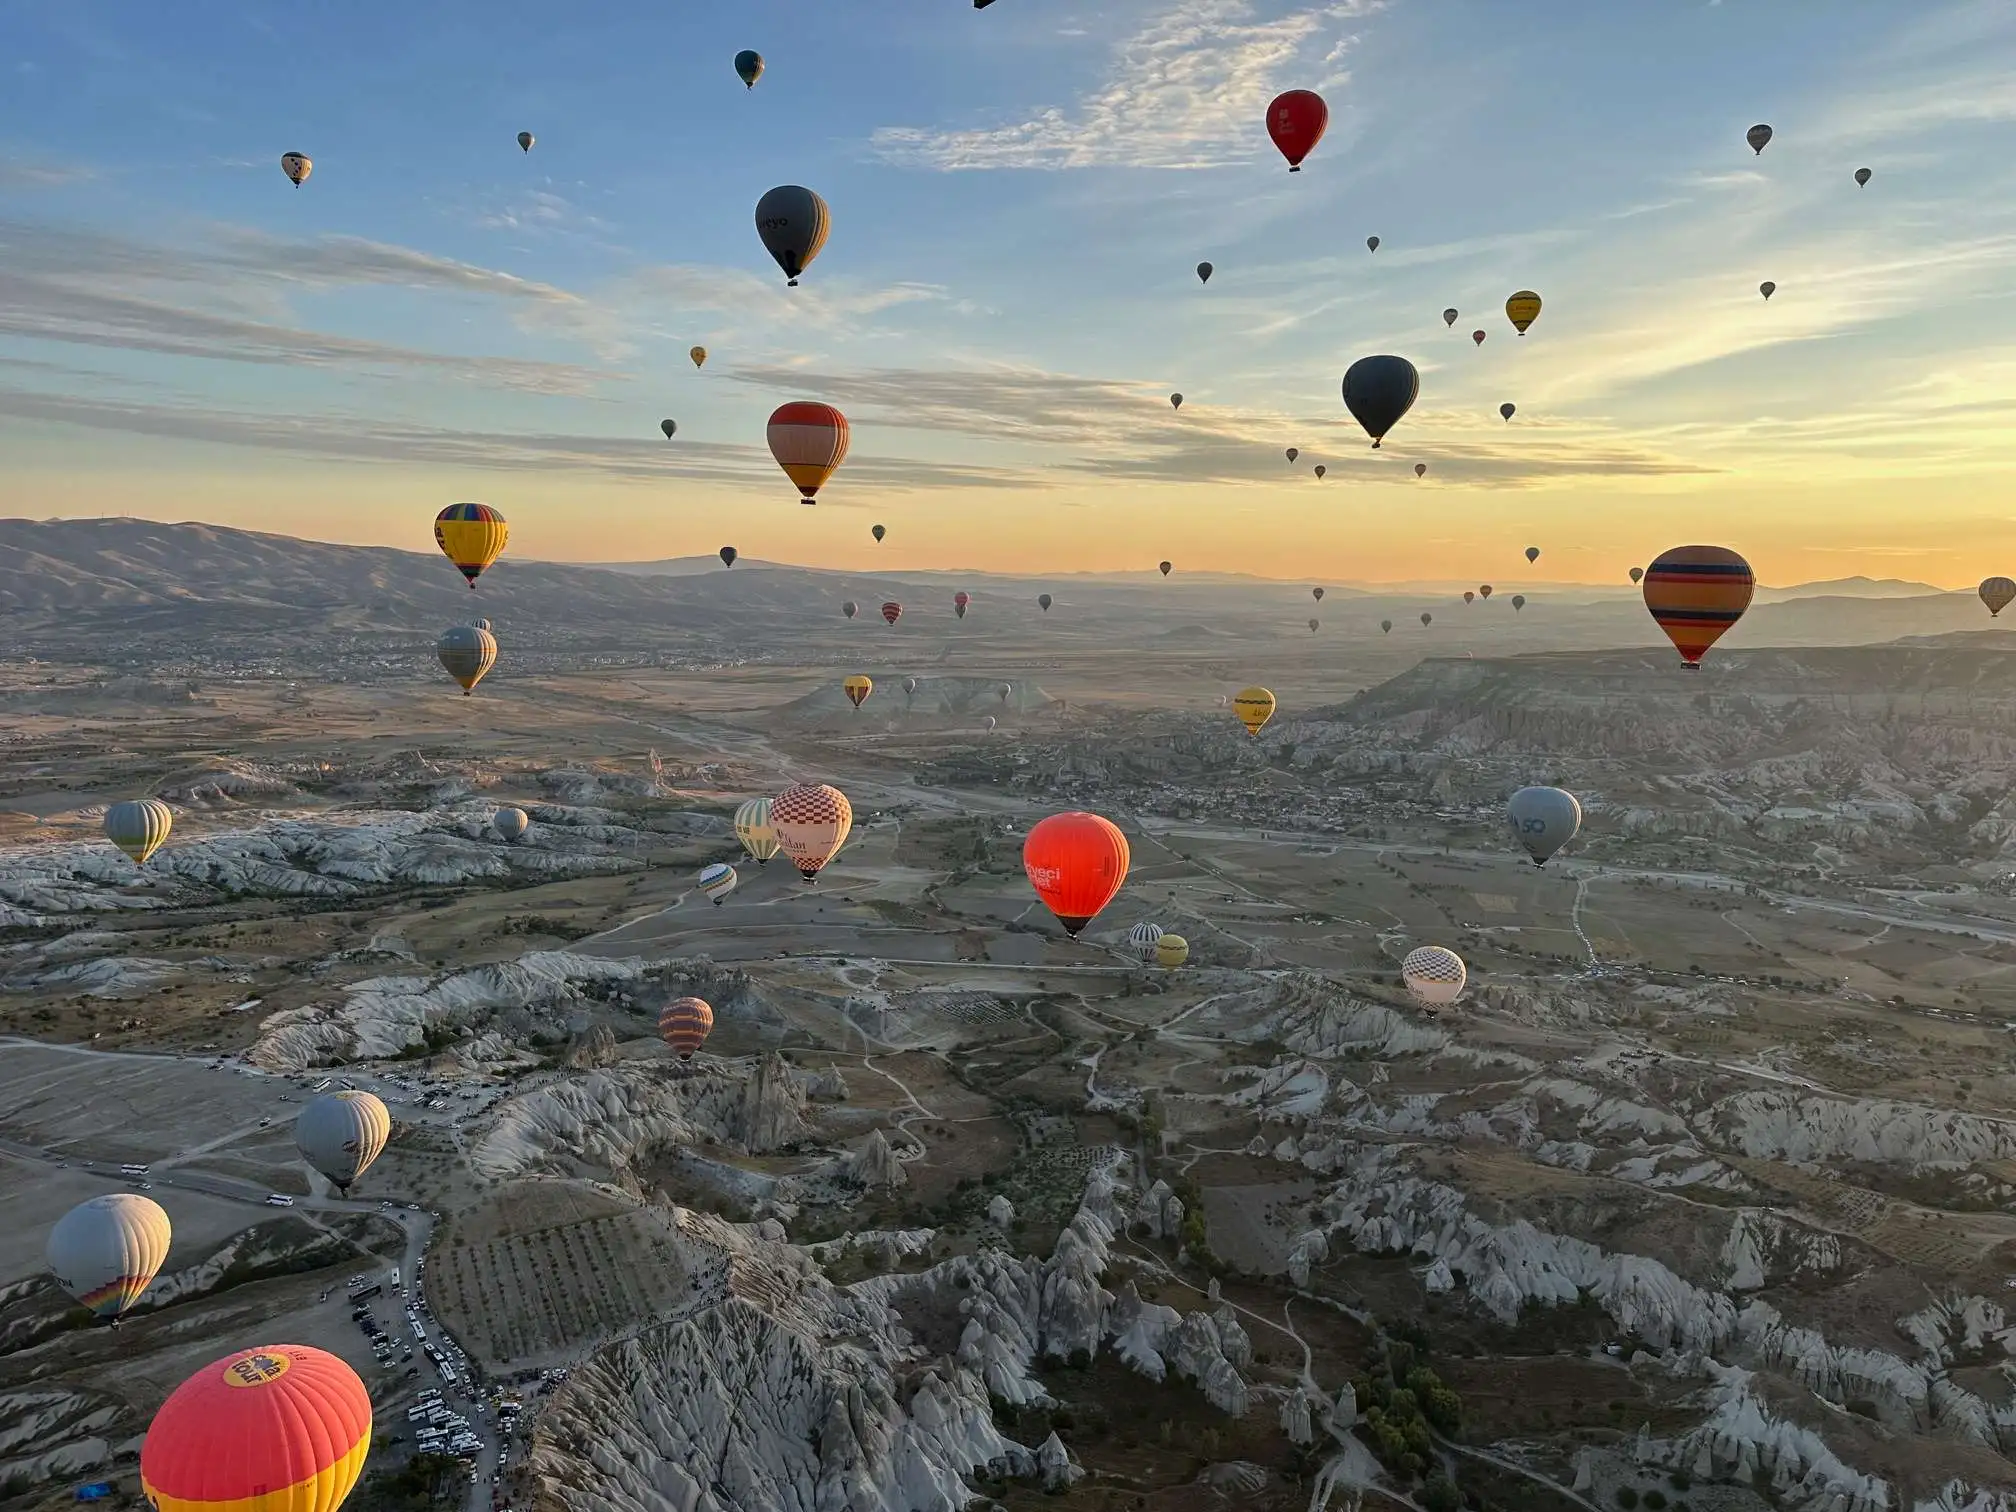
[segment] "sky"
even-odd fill
[[[2016,450],[2016,7],[2003,0],[1324,0],[883,0],[635,6],[448,0],[412,7],[0,0],[0,509],[27,517],[137,515],[428,550],[438,508],[478,498],[506,513],[515,556],[582,562],[712,553],[849,567],[1122,572],[1158,562],[1336,582],[1515,577],[1525,545],[1543,545],[1549,580],[1612,583],[1668,546],[1704,539],[1738,548],[1772,584],[1862,574],[1958,586],[2016,568],[2016,519],[2002,503]],[[801,506],[764,445],[770,409],[793,398],[831,401],[850,416],[853,450],[815,508]],[[832,206],[832,238],[794,290],[756,239],[754,201],[786,182],[814,187]],[[1375,352],[1415,362],[1421,398],[1377,453],[1340,402],[1344,368]],[[1267,101],[1289,87],[1323,93],[1331,127],[1301,173],[1289,175],[1263,129]],[[1546,303],[1523,339],[1502,304],[1523,287]],[[768,62],[753,91],[731,68],[744,46]],[[277,163],[291,149],[316,165],[298,190]],[[1756,121],[1776,132],[1760,156],[1743,139]]]

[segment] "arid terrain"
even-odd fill
[[[130,564],[105,560],[82,527],[14,522],[0,534],[37,562],[1,577],[0,872],[0,1200],[17,1219],[0,1249],[0,1489],[8,1506],[51,1507],[100,1478],[137,1497],[137,1445],[155,1406],[194,1365],[235,1346],[295,1339],[341,1352],[371,1385],[379,1428],[355,1508],[412,1507],[410,1404],[439,1387],[484,1444],[439,1504],[591,1512],[1065,1507],[1714,1512],[2007,1512],[2016,1424],[2016,671],[1997,625],[1956,596],[1773,596],[1690,679],[1629,597],[1534,587],[1524,610],[1429,589],[1398,596],[1236,580],[873,579],[757,565],[661,574],[507,564],[473,597],[397,553],[318,547],[284,579],[257,536],[170,526]],[[169,1265],[119,1330],[91,1329],[46,1273],[47,1225],[134,1163],[176,1225]],[[1044,814],[1082,806],[1118,822],[1133,849],[1127,885],[1079,942],[1066,939],[1023,877],[1020,840]],[[732,810],[798,780],[833,782],[854,802],[854,834],[817,886],[740,854]],[[379,1092],[396,1121],[388,1151],[343,1198],[296,1157],[289,1122],[314,1089],[347,1084]],[[1543,870],[1510,843],[1504,799],[1532,781],[1579,794],[1583,833]],[[437,630],[475,612],[494,618],[504,658],[467,700],[432,663]],[[170,842],[142,871],[100,837],[105,805],[151,794],[175,809]],[[1467,995],[1431,1018],[1401,990],[1399,959],[1428,942],[1463,954]],[[658,1040],[657,1009],[687,993],[712,1002],[715,1031],[687,1066]],[[349,1315],[352,1286],[416,1345],[382,1363]],[[1275,722],[1250,739],[1220,700],[1256,681],[1281,697]],[[1180,970],[1142,965],[1126,940],[1146,920],[1190,941]],[[741,886],[712,907],[695,874],[732,860]],[[507,803],[533,820],[513,845],[489,821]],[[838,681],[860,670],[877,686],[857,712]]]

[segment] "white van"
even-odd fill
[[[291,1196],[275,1193],[270,1193],[264,1200],[266,1205],[280,1207],[293,1207],[295,1199]]]

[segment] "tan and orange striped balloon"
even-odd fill
[[[818,492],[846,458],[851,432],[845,416],[834,406],[816,402],[795,401],[779,406],[768,419],[767,438],[773,456],[807,503],[814,503]]]
[[[661,1036],[682,1061],[689,1061],[704,1044],[713,1027],[714,1017],[712,1008],[705,1000],[695,997],[684,997],[674,1001],[661,1011],[658,1022]]]

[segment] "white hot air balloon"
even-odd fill
[[[702,893],[718,907],[736,887],[739,879],[735,870],[731,865],[716,862],[707,866],[699,873],[697,885]]]
[[[1431,1014],[1456,1001],[1467,983],[1467,970],[1463,961],[1455,952],[1441,946],[1423,946],[1409,953],[1402,962],[1402,977],[1409,992],[1421,1006]]]
[[[1508,818],[1515,836],[1537,865],[1541,865],[1577,834],[1582,818],[1582,810],[1578,800],[1565,790],[1544,786],[1528,786],[1516,791],[1508,801]]]
[[[734,817],[733,826],[738,840],[750,857],[762,865],[777,854],[780,848],[779,841],[771,822],[771,799],[755,797],[739,805]]]
[[[1144,921],[1133,926],[1129,934],[1128,943],[1133,952],[1145,961],[1153,961],[1157,943],[1164,935],[1163,928],[1158,924]]]
[[[59,1285],[97,1318],[115,1322],[139,1300],[164,1264],[173,1238],[168,1214],[153,1200],[138,1193],[116,1192],[95,1196],[69,1210],[50,1230],[46,1248],[47,1263]]]
[[[391,1123],[388,1110],[379,1098],[366,1091],[348,1089],[318,1096],[305,1105],[295,1121],[296,1146],[306,1160],[344,1192],[381,1153],[390,1135]]]
[[[528,830],[531,822],[528,815],[521,809],[514,807],[503,807],[493,815],[492,825],[498,835],[507,842],[517,842]]]

